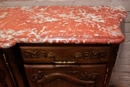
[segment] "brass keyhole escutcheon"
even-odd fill
[[[49,58],[54,58],[55,56],[53,52],[49,52],[48,55]]]
[[[79,52],[76,52],[75,55],[76,58],[79,58],[83,55]]]

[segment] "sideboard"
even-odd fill
[[[0,87],[108,87],[113,67],[115,63],[119,45],[124,40],[124,36],[120,29],[120,24],[123,20],[126,14],[125,9],[121,6],[115,6],[117,7],[111,6],[22,6],[20,7],[0,7],[0,68]]]

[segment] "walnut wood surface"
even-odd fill
[[[25,63],[53,63],[61,61],[64,63],[65,62],[82,63],[105,63],[107,62],[109,57],[110,47],[108,46],[99,46],[95,47],[91,46],[83,46],[79,45],[71,46],[66,45],[62,46],[55,46],[51,45],[49,46],[50,45],[46,46],[20,46],[21,51],[23,59]]]
[[[0,49],[0,87],[15,87],[15,86],[11,77],[10,72],[9,72],[7,67],[6,66],[7,61],[4,61],[3,53]]]
[[[10,63],[10,67],[14,76],[15,80],[18,85],[18,87],[109,87],[109,82],[112,70],[115,63],[117,53],[119,44],[112,45],[108,44],[87,44],[89,45],[77,44],[78,45],[68,44],[42,44],[36,43],[38,44],[28,44],[22,43],[24,44],[17,44],[13,47],[8,49],[3,49],[2,51],[4,52],[5,56],[9,62]],[[8,81],[7,84],[9,84]]]
[[[102,87],[103,85],[103,83],[105,75],[106,65],[54,65],[56,66],[50,65],[25,65],[25,69],[27,74],[28,80],[30,84],[31,87],[61,87],[61,86],[64,87],[96,87],[94,86],[98,87]],[[42,86],[37,86],[40,85]]]

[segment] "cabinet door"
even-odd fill
[[[14,85],[13,80],[11,77],[9,70],[7,68],[8,64],[7,66],[8,63],[5,61],[4,60],[3,54],[1,50],[0,52],[0,87],[16,87],[16,85]]]
[[[106,65],[25,65],[24,64],[26,73],[30,86],[31,87],[103,87],[104,78],[105,78]]]

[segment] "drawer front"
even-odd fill
[[[107,61],[109,57],[109,55],[110,47],[94,47],[78,46],[72,46],[74,47],[66,46],[41,46],[43,47],[37,46],[20,46],[21,51],[23,59],[25,63],[54,63],[61,64],[78,63],[103,63],[107,62]]]
[[[25,65],[24,64],[26,73],[30,86],[31,87],[103,87],[104,79],[105,79],[106,65],[96,65],[98,66],[90,65],[79,65],[81,66],[77,65],[78,66],[74,65],[54,65],[56,66],[50,65]]]

